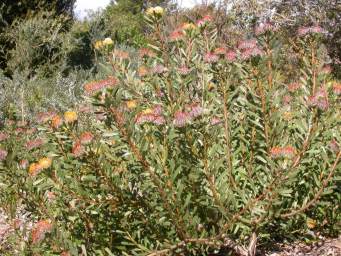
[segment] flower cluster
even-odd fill
[[[32,237],[32,243],[35,244],[40,242],[44,239],[46,234],[50,232],[51,232],[52,228],[53,228],[52,224],[50,220],[42,220],[38,222],[37,222],[31,233]]]
[[[319,26],[312,26],[308,27],[302,26],[304,27],[300,27],[297,32],[299,37],[305,36],[311,34],[319,34],[327,32],[321,27]]]
[[[334,83],[333,86],[333,90],[334,94],[339,95],[341,95],[341,83]]]
[[[34,177],[35,176],[40,173],[43,169],[46,169],[50,167],[52,163],[52,159],[47,157],[43,157],[45,158],[41,158],[37,163],[33,163],[29,166],[29,170],[28,171],[30,176]]]
[[[161,115],[162,111],[162,108],[159,104],[152,109],[147,109],[145,110],[137,116],[135,121],[139,126],[139,124],[150,123],[157,125],[162,125],[165,123],[165,119],[163,115]]]
[[[309,97],[307,102],[309,106],[313,107],[317,107],[322,110],[326,110],[329,108],[328,93],[324,88],[320,88],[314,95]]]
[[[109,78],[97,81],[95,81],[85,84],[84,87],[85,91],[89,94],[92,94],[104,89],[114,86],[117,84],[117,79],[113,77],[109,77]]]
[[[189,123],[196,118],[202,115],[204,110],[198,103],[193,103],[193,104],[186,106],[186,111],[176,111],[174,115],[174,119],[173,122],[174,126],[178,127],[182,127]]]
[[[6,160],[6,158],[8,154],[9,153],[5,150],[0,148],[0,161],[3,161],[5,158]]]
[[[44,144],[44,140],[40,139],[33,139],[35,140],[30,140],[26,142],[25,146],[27,150],[31,150],[35,148],[37,148]]]
[[[276,29],[273,24],[266,22],[267,23],[263,23],[256,27],[255,32],[256,35],[258,36],[264,34],[268,32],[274,32]]]
[[[162,7],[158,6],[154,7],[151,7],[146,10],[146,15],[152,17],[161,17],[164,13],[164,9]]]
[[[206,15],[201,19],[199,19],[196,23],[196,24],[199,28],[204,27],[210,23],[210,21],[211,23],[213,19],[210,15]]]
[[[112,39],[108,37],[109,38],[106,38],[103,40],[96,41],[94,44],[94,48],[97,50],[99,50],[103,48],[104,47],[113,45],[113,41]]]
[[[251,58],[252,57],[258,56],[262,56],[264,53],[265,52],[261,49],[259,47],[256,39],[248,39],[250,40],[246,40],[239,42],[238,47],[239,50],[241,55],[241,59],[243,60],[247,60]]]
[[[8,134],[4,133],[5,132],[0,132],[0,142],[5,140],[9,137]]]
[[[281,147],[277,146],[278,147],[273,147],[270,151],[271,157],[276,159],[277,158],[292,158],[295,154],[296,151],[294,147],[290,146]]]

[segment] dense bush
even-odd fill
[[[3,254],[36,255],[158,255],[203,255],[214,252],[232,251],[238,255],[254,255],[256,244],[270,242],[282,236],[292,238],[296,235],[304,235],[308,229],[320,231],[332,235],[338,234],[340,219],[340,190],[337,184],[340,178],[340,83],[332,80],[321,40],[325,32],[320,26],[298,27],[298,36],[292,39],[292,45],[283,40],[281,29],[269,23],[260,24],[253,33],[236,44],[227,41],[224,45],[218,44],[216,29],[212,27],[210,16],[205,16],[196,22],[183,24],[169,34],[163,30],[164,10],[159,7],[146,10],[146,22],[154,32],[151,36],[156,42],[148,48],[141,48],[137,56],[121,49],[116,49],[109,38],[97,44],[96,51],[103,70],[107,70],[107,79],[89,82],[84,85],[85,103],[62,114],[53,111],[43,112],[27,123],[7,119],[0,134],[0,202],[13,219],[19,206],[31,215],[32,226],[14,219],[16,231]]]

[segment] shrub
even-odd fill
[[[299,28],[299,35],[288,45],[281,37],[281,30],[268,23],[260,25],[254,34],[236,44],[217,44],[216,30],[211,27],[211,17],[204,17],[195,24],[184,24],[169,34],[165,34],[163,28],[164,12],[149,10],[146,20],[153,31],[154,44],[139,50],[139,62],[132,65],[129,52],[113,49],[111,44],[99,49],[103,55],[103,65],[108,71],[108,79],[87,82],[84,87],[87,105],[83,105],[62,115],[55,112],[43,112],[36,118],[37,128],[7,120],[1,145],[1,204],[13,215],[19,203],[31,214],[34,229],[18,232],[19,237],[12,246],[24,253],[66,254],[131,255],[202,255],[214,252],[232,251],[240,255],[254,255],[257,244],[272,241],[282,235],[291,238],[293,233],[303,235],[310,229],[337,235],[339,231],[337,224],[340,220],[340,193],[337,183],[340,173],[340,83],[332,80],[324,62],[320,41],[324,31],[319,26]]]

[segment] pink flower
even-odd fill
[[[161,74],[167,71],[167,69],[164,65],[160,64],[158,64],[154,66],[152,70],[152,73],[157,74]]]
[[[31,150],[35,148],[37,148],[44,144],[44,141],[41,139],[36,139],[28,141],[27,141],[25,145],[25,147],[28,149],[26,150]]]
[[[200,114],[201,116],[204,110],[200,105],[201,104],[195,103],[193,104],[188,107],[189,109],[189,113],[188,113],[191,119],[195,119],[195,118],[200,116]]]
[[[225,56],[228,61],[231,62],[235,61],[237,56],[237,54],[234,50],[230,50],[228,51],[227,51]]]
[[[212,117],[210,123],[212,126],[217,125],[223,122],[222,121],[220,118],[216,117]]]
[[[329,144],[329,148],[335,153],[338,153],[340,149],[339,150],[339,146],[336,140],[334,139],[332,139]]]
[[[215,63],[219,60],[219,56],[213,53],[209,52],[210,53],[206,53],[204,56],[204,61],[207,63]]]
[[[178,112],[175,112],[174,116],[174,120],[173,122],[176,127],[182,127],[186,125],[190,120],[190,115],[188,113],[180,111],[176,111]]]
[[[292,98],[290,95],[285,95],[283,98],[283,102],[286,106],[287,105],[291,102]]]
[[[257,40],[255,39],[251,39],[247,40],[241,41],[238,43],[238,48],[241,49],[252,49],[256,47],[257,47]]]
[[[315,95],[308,97],[308,102],[307,100],[308,106],[317,107],[322,110],[327,110],[329,107],[328,97],[328,93],[324,88],[320,88],[315,94]]]
[[[213,19],[212,18],[210,15],[208,15],[204,16],[201,20],[200,18],[196,23],[198,27],[202,27],[206,25],[211,22],[212,22]]]
[[[243,50],[241,54],[241,58],[244,60],[247,60],[251,58],[252,57],[258,56],[262,56],[264,53],[263,51],[256,46],[257,47],[251,48],[250,48]]]
[[[91,143],[92,139],[93,141],[94,135],[90,132],[83,132],[80,136],[80,143],[84,145],[84,144],[88,144]]]
[[[330,74],[332,71],[332,67],[329,65],[324,65],[322,69],[321,68],[321,73],[324,74]]]
[[[96,81],[91,82],[84,85],[84,88],[87,93],[91,95],[103,89],[108,88],[114,86],[118,83],[117,79],[113,77],[110,77],[107,79]]]
[[[182,75],[187,75],[192,71],[186,66],[181,66],[183,67],[178,68],[178,72]]]
[[[327,32],[322,28],[320,26],[316,26],[306,27],[302,26],[304,27],[300,27],[297,32],[299,37],[305,36],[309,34],[318,33],[318,34]]]
[[[0,142],[5,140],[9,137],[7,133],[3,132],[0,132]]]
[[[275,27],[270,23],[264,23],[260,24],[257,28],[256,26],[255,33],[257,35],[265,34],[267,32],[271,32],[275,31]]]
[[[6,150],[0,149],[0,161],[1,161],[5,160],[8,154],[8,152]]]

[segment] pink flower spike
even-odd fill
[[[175,126],[178,127],[182,127],[186,125],[190,120],[190,117],[188,113],[180,111],[177,111],[174,115],[174,121],[173,121]]]
[[[207,63],[215,63],[219,60],[219,56],[213,53],[209,52],[210,53],[206,53],[204,56],[204,61]]]

